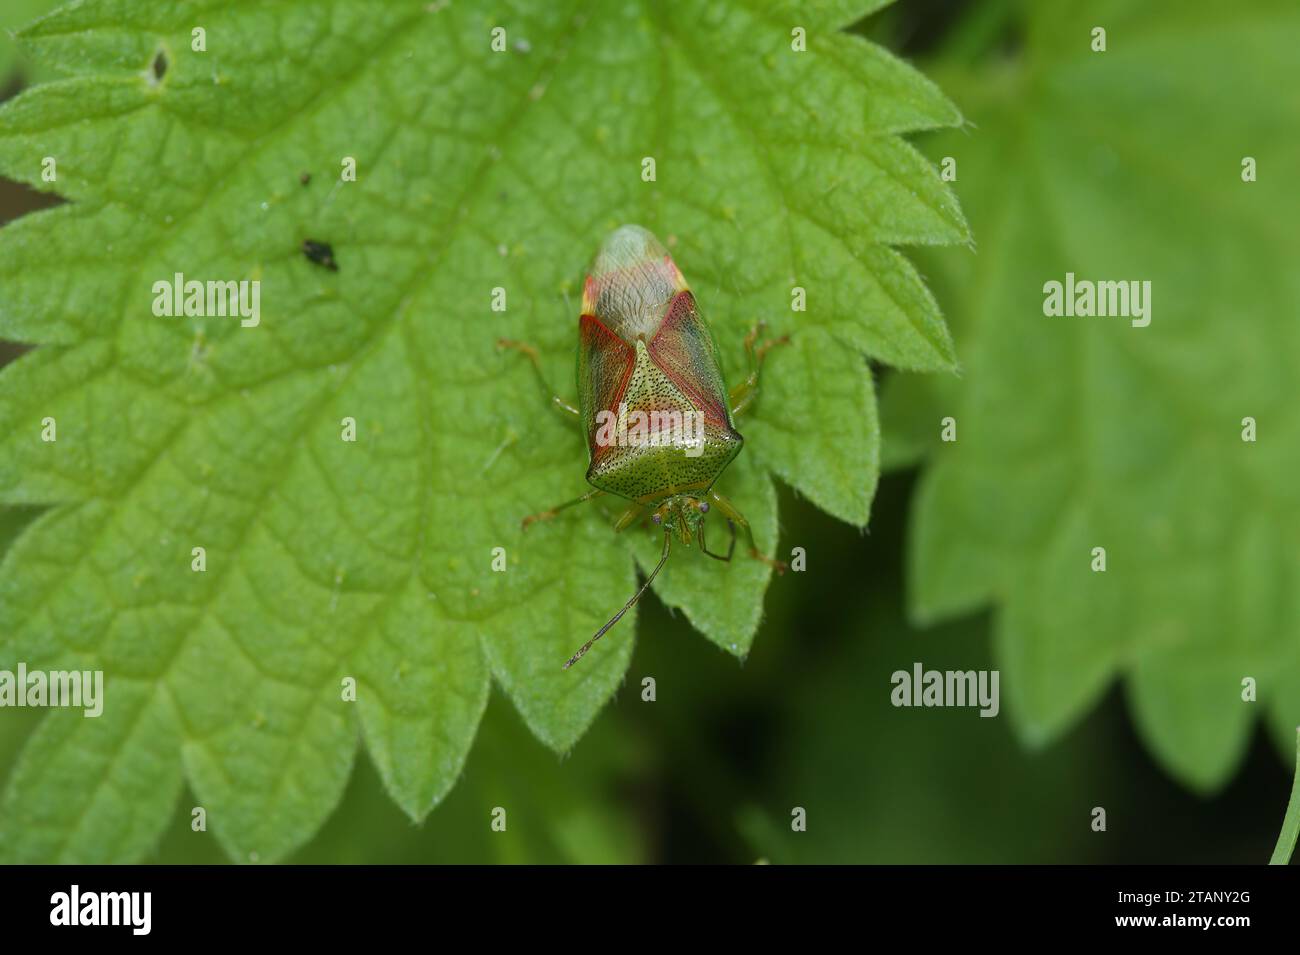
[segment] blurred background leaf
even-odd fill
[[[1140,734],[1163,767],[1183,783],[1206,792],[1224,786],[1244,755],[1256,713],[1267,717],[1288,760],[1300,710],[1300,486],[1299,270],[1300,66],[1300,4],[1276,0],[1247,3],[1147,2],[970,4],[931,51],[933,72],[958,100],[971,126],[922,143],[930,156],[957,160],[957,188],[979,243],[976,253],[923,260],[958,337],[961,379],[891,378],[885,390],[886,459],[895,466],[926,458],[913,516],[908,579],[910,613],[917,622],[951,619],[993,604],[997,662],[1005,671],[1009,713],[1026,743],[1054,740],[1085,716],[1119,676]],[[1126,318],[1046,317],[1043,284],[1078,278],[1152,282],[1152,324],[1134,329]],[[940,417],[956,418],[958,441],[939,443]],[[1091,549],[1106,547],[1107,572],[1091,572]],[[1258,443],[1241,440],[1246,415],[1258,421]],[[1244,677],[1258,682],[1258,703],[1242,702]],[[1258,162],[1258,182],[1243,182],[1243,158]],[[1097,27],[1106,30],[1104,53],[1090,48]]]

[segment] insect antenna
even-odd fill
[[[660,560],[645,582],[632,598],[588,641],[564,664],[563,669],[567,670],[586,654],[594,644],[598,640],[617,623],[626,612],[634,606],[651,584],[666,562],[670,553],[671,539],[671,532],[665,529],[663,552]]]

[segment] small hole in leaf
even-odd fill
[[[160,82],[164,77],[168,68],[168,61],[165,52],[161,49],[157,51],[151,65],[151,73],[155,83]]]

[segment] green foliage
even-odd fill
[[[335,2],[220,5],[111,0],[65,8],[23,34],[31,54],[66,76],[27,91],[0,110],[0,172],[41,189],[40,157],[56,156],[63,205],[0,230],[0,335],[42,346],[0,372],[0,503],[51,506],[22,533],[0,567],[0,666],[103,668],[109,700],[99,720],[60,710],[44,719],[10,773],[0,806],[0,851],[8,860],[137,860],[158,840],[187,783],[219,843],[235,860],[283,858],[317,831],[346,787],[360,734],[389,794],[412,819],[422,819],[457,780],[495,680],[539,739],[560,753],[572,747],[622,680],[634,645],[631,618],[568,674],[558,666],[634,590],[636,537],[618,540],[597,508],[520,535],[519,517],[579,493],[585,461],[580,439],[549,412],[525,364],[492,348],[501,335],[538,342],[549,379],[567,386],[576,332],[573,301],[588,258],[610,227],[637,220],[671,245],[734,371],[744,331],[759,317],[796,341],[773,356],[742,461],[719,485],[753,521],[761,547],[776,545],[775,475],[842,520],[867,523],[879,457],[874,394],[863,355],[918,372],[952,369],[953,349],[935,303],[895,245],[966,241],[964,218],[932,167],[897,134],[958,122],[957,112],[927,80],[867,41],[835,31],[880,3],[768,4],[588,4]],[[660,577],[659,593],[715,642],[743,656],[758,624],[768,574],[751,561],[724,567],[686,552]],[[152,284],[180,272],[188,278],[261,281],[261,320],[154,317]],[[331,243],[337,272],[306,260],[306,239]],[[808,289],[808,312],[789,311],[793,285]],[[356,158],[357,182],[340,182],[341,158]],[[495,286],[508,289],[508,312],[489,310]],[[507,52],[490,50],[491,28],[507,28]],[[808,52],[791,51],[792,26],[806,28]],[[357,679],[358,703],[340,701],[344,678]],[[39,440],[44,417],[57,419],[58,441]],[[640,180],[645,155],[657,158],[657,182]],[[357,442],[339,440],[343,418],[356,418]],[[507,550],[508,572],[491,572],[494,547]],[[206,548],[206,572],[190,571],[195,546]],[[196,26],[206,30],[206,53],[190,49]]]
[[[1270,864],[1284,865],[1289,864],[1300,830],[1300,729],[1297,729],[1297,755],[1296,772],[1278,840],[1270,860]]]
[[[461,776],[438,808],[417,826],[391,799],[373,765],[360,758],[335,811],[310,841],[285,861],[296,864],[517,864],[621,864],[647,861],[646,836],[635,808],[619,798],[626,783],[644,774],[645,746],[625,732],[615,712],[595,722],[573,755],[562,760],[532,736],[508,702],[496,694],[485,711]],[[185,794],[157,849],[146,855],[145,862],[168,864],[219,864],[227,859],[215,842],[193,831],[193,793]],[[504,828],[492,828],[493,811],[499,809]]]
[[[987,628],[982,621],[965,620],[918,633],[907,626],[889,588],[875,587],[867,615],[847,625],[855,634],[845,654],[794,681],[774,761],[779,793],[809,812],[807,831],[792,832],[789,816],[751,802],[738,812],[737,824],[761,854],[776,864],[997,864],[1095,860],[1102,849],[1078,802],[1080,792],[1116,794],[1113,781],[1097,769],[1107,761],[1099,735],[1073,740],[1047,754],[1026,755],[1002,718],[982,718],[977,708],[898,708],[891,704],[891,676],[899,669],[910,674],[914,661],[959,671],[992,669]],[[839,725],[865,729],[851,734],[827,731]]]
[[[57,0],[7,0],[0,12],[0,85],[10,82],[14,73],[18,71],[41,78],[47,71],[33,71],[31,63],[23,56],[13,32],[44,14],[56,5]]]
[[[958,158],[957,187],[979,240],[979,254],[932,261],[937,293],[954,320],[964,376],[941,381],[904,376],[891,381],[884,408],[893,463],[928,455],[911,527],[909,581],[913,618],[932,622],[995,603],[996,644],[1010,711],[1024,739],[1038,743],[1058,737],[1122,674],[1138,731],[1165,768],[1188,785],[1207,791],[1227,781],[1245,750],[1257,705],[1242,702],[1242,679],[1258,680],[1259,705],[1289,755],[1300,714],[1300,483],[1300,419],[1294,393],[1300,341],[1293,315],[1300,291],[1296,221],[1300,221],[1300,102],[1293,94],[1300,7],[1282,0],[1240,6],[1173,0],[1161,3],[983,5],[945,53],[938,79],[955,92],[975,129],[926,142],[930,155]],[[1151,326],[1133,329],[1126,319],[1046,317],[1042,284],[1069,271],[1082,279],[1147,279],[1153,283]],[[1023,44],[1010,57],[970,55],[978,37],[1018,36]],[[957,418],[958,442],[939,443],[939,418]],[[1107,572],[1090,572],[1091,548],[1107,548]],[[1257,159],[1258,182],[1243,182],[1242,157]],[[1107,51],[1091,52],[1091,30],[1106,27]],[[1258,421],[1258,442],[1242,442],[1243,417]]]

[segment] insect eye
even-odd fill
[[[701,514],[709,513],[710,505],[706,502],[701,501],[698,505],[698,509]]]
[[[663,519],[661,514],[657,513],[654,513],[651,519],[656,525],[661,524]]]

